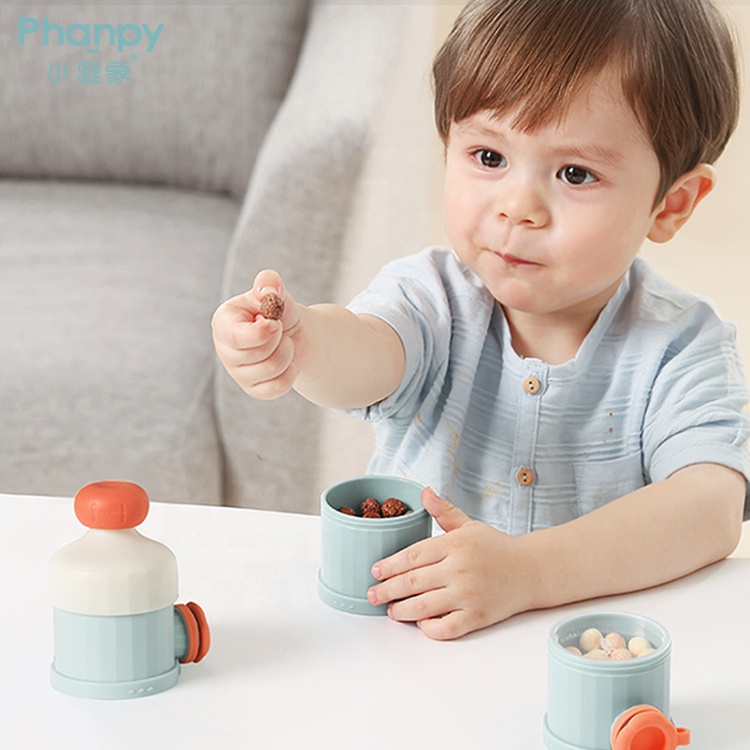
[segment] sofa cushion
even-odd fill
[[[0,119],[0,174],[25,177],[63,177],[159,183],[213,191],[228,191],[236,197],[243,195],[263,138],[285,94],[294,71],[306,24],[306,0],[285,0],[280,4],[256,3],[245,5],[0,5],[0,69],[14,72],[3,77],[3,113]]]
[[[214,424],[212,389],[214,366],[209,320],[218,303],[227,247],[239,213],[239,203],[225,197],[166,188],[117,186],[110,184],[0,180],[0,368],[3,372],[0,393],[0,491],[39,494],[71,494],[86,483],[100,479],[128,479],[144,485],[154,500],[219,503],[222,497],[220,448]]]

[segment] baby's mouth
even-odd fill
[[[525,266],[528,267],[539,266],[541,264],[518,257],[510,253],[496,252],[494,253],[506,264],[511,267],[521,267]]]

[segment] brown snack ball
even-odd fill
[[[282,299],[278,294],[272,293],[268,293],[261,299],[260,313],[263,317],[272,320],[278,320],[282,317],[284,309],[284,303]]]
[[[344,514],[352,516],[356,516],[357,515],[355,510],[350,507],[346,506],[339,507],[339,511]]]
[[[407,512],[408,508],[402,501],[396,498],[389,498],[382,503],[381,511],[383,518],[390,517],[395,517],[403,515]]]
[[[362,517],[381,517],[381,507],[379,502],[374,498],[368,498],[362,502],[359,510]],[[376,516],[366,515],[369,513],[374,513]]]

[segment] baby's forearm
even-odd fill
[[[381,320],[367,316],[359,316],[340,306],[325,304],[301,308],[300,333],[295,335],[295,345],[300,351],[300,369],[293,388],[307,399],[321,406],[336,408],[355,408],[371,405],[390,395],[399,386],[404,370],[404,353],[400,339],[393,329]]]
[[[610,503],[572,522],[530,534],[524,538],[524,547],[534,568],[530,608],[543,608],[596,597],[643,589],[673,580],[726,557],[737,545],[741,531],[742,514],[745,492],[745,480],[741,475],[727,468],[711,464],[699,464],[680,470],[667,480],[650,485]]]

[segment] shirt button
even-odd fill
[[[523,486],[528,486],[533,483],[535,478],[534,473],[531,469],[523,468],[518,473],[516,478],[519,484]]]
[[[523,386],[526,393],[532,395],[536,395],[540,390],[541,386],[540,382],[537,378],[533,377],[529,377],[523,381]]]

